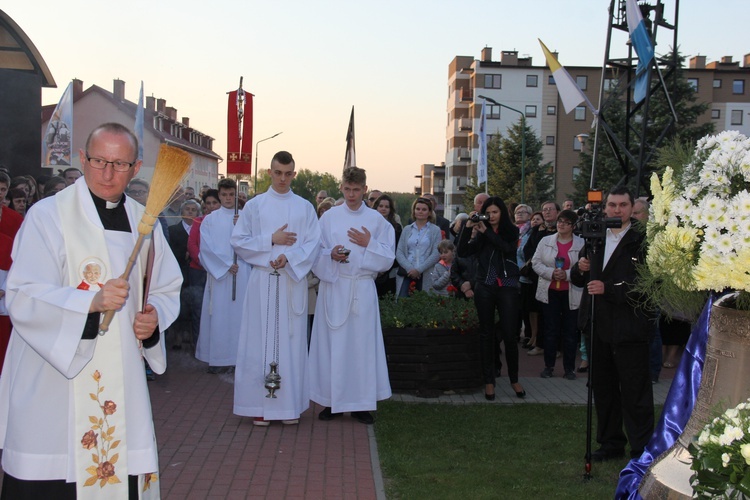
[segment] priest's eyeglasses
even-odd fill
[[[129,171],[132,166],[136,163],[134,162],[127,162],[120,160],[111,161],[107,161],[101,158],[91,157],[86,152],[86,158],[89,163],[93,168],[98,169],[105,169],[107,165],[111,164],[114,170],[120,172],[125,172]]]

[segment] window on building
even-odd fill
[[[535,118],[537,115],[537,106],[533,105],[526,105],[525,108],[525,116],[528,118]]]
[[[744,94],[744,85],[745,81],[746,80],[743,79],[739,80],[734,80],[733,83],[733,94]]]
[[[537,87],[538,85],[538,76],[536,75],[527,75],[526,78],[526,87]]]
[[[711,118],[714,119],[720,119],[721,117],[721,110],[719,109],[712,109],[711,112]]]
[[[714,79],[713,82],[713,88],[721,88],[722,86],[722,80],[720,79]]]
[[[581,151],[582,149],[582,145],[581,141],[579,141],[578,137],[574,137],[573,140],[573,147],[574,151]]]
[[[579,106],[575,108],[574,117],[575,121],[582,121],[586,119],[586,110],[585,106]]]
[[[697,92],[699,88],[699,79],[697,78],[687,78],[687,83],[692,87],[694,92]]]
[[[732,110],[731,113],[731,125],[742,125],[743,123],[743,111],[741,110]]]
[[[502,75],[496,75],[488,74],[484,76],[484,88],[488,88],[499,89],[501,88],[502,80]]]
[[[587,76],[580,75],[576,77],[576,82],[578,86],[581,90],[586,90],[587,88]]]
[[[556,106],[547,106],[547,115],[555,115],[556,113]]]
[[[554,145],[555,143],[555,136],[546,136],[546,145]]]
[[[487,104],[485,110],[486,108],[486,118],[489,119],[500,119],[500,111],[501,107],[497,105]]]
[[[548,77],[548,85],[556,85],[553,75],[550,74]]]
[[[572,176],[574,180],[579,176],[581,172],[581,168],[576,166],[572,168]]]

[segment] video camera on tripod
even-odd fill
[[[586,240],[604,240],[606,237],[606,230],[609,228],[618,228],[622,227],[622,220],[617,217],[606,217],[602,204],[603,198],[603,194],[602,190],[589,190],[587,193],[587,204],[590,208],[582,208],[578,209],[577,214],[579,218],[575,229],[576,233]]]

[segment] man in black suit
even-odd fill
[[[189,284],[188,271],[190,259],[187,248],[188,238],[194,218],[201,215],[201,207],[197,201],[190,199],[182,203],[180,209],[181,221],[168,227],[169,239],[169,244],[176,258],[183,276],[183,281],[181,290],[180,313],[177,321],[183,325],[175,324],[170,328],[171,342],[174,349],[180,349],[182,343],[193,343],[188,339],[190,335],[190,305],[187,290]]]
[[[644,235],[632,216],[634,198],[627,188],[617,187],[608,193],[604,210],[607,217],[616,217],[622,219],[622,228],[607,228],[602,253],[602,270],[597,279],[590,279],[591,261],[583,255],[571,270],[571,283],[585,288],[580,310],[583,319],[587,324],[585,332],[590,332],[589,314],[591,297],[595,297],[593,338],[589,340],[593,350],[589,353],[597,421],[597,440],[601,447],[591,455],[594,462],[618,458],[624,455],[626,442],[630,443],[630,457],[635,458],[640,456],[653,431],[654,425],[653,393],[649,367],[649,345],[655,325],[652,317],[639,301],[639,297],[633,288],[637,278],[637,265],[645,261]]]

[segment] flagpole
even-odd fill
[[[243,126],[245,99],[245,94],[242,86],[243,78],[241,75],[237,92],[237,113],[238,125],[239,147],[239,151],[242,152],[243,131]],[[238,196],[240,173],[236,174],[234,214],[233,222],[236,223],[236,219],[238,215]],[[237,277],[235,272],[232,277],[232,301],[236,301],[236,295]],[[238,257],[235,251],[233,253],[233,264],[236,268],[238,261]]]

